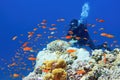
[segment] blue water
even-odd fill
[[[35,40],[28,40],[27,37],[27,32],[29,32],[33,30],[33,28],[37,27],[37,23],[38,24],[44,19],[48,20],[47,21],[47,25],[49,25],[53,23],[57,24],[59,27],[58,26],[59,31],[63,31],[63,28],[66,32],[64,33],[67,33],[67,30],[69,27],[64,28],[63,24],[64,25],[68,25],[71,20],[75,18],[76,19],[80,19],[80,15],[82,10],[82,6],[87,0],[40,0],[1,0],[0,3],[0,50],[0,69],[3,69],[1,70],[0,71],[0,80],[21,80],[22,75],[26,76],[29,72],[33,70],[31,63],[33,62],[27,60],[27,57],[32,54],[35,55],[36,55],[39,50],[40,50],[47,45],[41,46],[38,45],[41,43],[43,44],[45,40],[49,42],[53,40],[46,39],[44,40],[39,40],[35,42],[33,41]],[[110,44],[109,45],[114,41],[116,40],[119,41],[115,44],[120,44],[120,32],[119,28],[120,24],[120,15],[119,17],[120,11],[120,4],[119,6],[120,1],[118,0],[88,0],[90,7],[89,15],[87,18],[87,22],[92,24],[96,24],[96,26],[94,28],[88,27],[89,32],[93,40],[94,39],[99,41],[96,44],[104,43],[102,42],[106,41]],[[27,54],[24,54],[23,51],[17,51],[22,49],[20,49],[20,46],[23,44],[19,42],[21,41],[23,42],[27,41],[32,43],[28,46],[35,46],[32,48],[36,49],[37,48],[39,49],[35,52],[31,53],[27,52]],[[115,38],[111,39],[99,36],[100,31],[98,29],[102,27],[105,29],[104,32],[112,34],[116,37]],[[22,58],[22,60],[14,60],[14,55],[15,57],[16,52],[20,52],[20,58]],[[12,63],[17,61],[19,65],[20,66],[16,66],[8,68],[8,65]],[[65,20],[65,22],[61,23],[57,23],[56,20],[59,18],[64,18]],[[96,22],[96,18],[104,19],[106,21],[102,23]],[[23,66],[22,62],[24,62],[27,64],[26,69],[30,68],[32,70],[20,69],[25,66]],[[14,78],[10,75],[15,74],[13,73],[17,73],[21,75],[17,78]],[[36,32],[36,33],[40,33],[44,35],[43,33],[43,29],[41,29]],[[17,39],[13,41],[12,38],[12,37],[16,35],[19,37]],[[59,37],[58,38],[62,36],[62,34],[60,33],[58,34],[54,34]],[[99,33],[97,34],[93,34],[93,31],[97,31]],[[24,34],[24,36],[20,36],[20,34]],[[48,36],[47,33],[46,36]],[[112,49],[114,48],[113,46]]]

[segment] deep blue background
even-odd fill
[[[14,56],[14,52],[19,46],[19,44],[18,43],[11,40],[14,35],[25,34],[29,31],[33,29],[33,26],[35,26],[43,19],[45,19],[52,23],[53,22],[55,22],[55,20],[62,17],[63,18],[65,18],[67,23],[69,24],[69,21],[74,18],[79,19],[82,7],[82,6],[87,0],[0,0],[0,57],[1,57],[7,60],[10,60],[11,57]],[[101,27],[103,27],[105,28],[105,32],[110,33],[115,35],[115,39],[116,41],[117,39],[119,44],[120,36],[120,32],[119,28],[120,24],[120,4],[119,6],[120,0],[89,0],[88,1],[90,5],[90,9],[89,16],[87,20],[90,23],[95,23],[99,25],[97,26],[99,27],[93,28],[97,30]],[[97,18],[100,18],[105,20],[105,22],[103,23],[96,23],[95,19]],[[98,39],[102,42],[103,41],[105,41],[100,37],[95,37]],[[93,30],[93,29],[89,28],[90,34],[92,34]],[[109,41],[112,39],[106,39],[105,37],[105,40]],[[95,38],[94,35],[91,35],[94,39]],[[5,75],[3,76],[7,76],[9,75]],[[22,39],[25,40],[25,38]],[[1,64],[3,63],[1,62],[0,62]],[[5,79],[0,79],[3,80]]]

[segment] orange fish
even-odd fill
[[[26,42],[21,46],[26,47],[28,43],[28,42]]]
[[[33,37],[34,32],[28,32],[28,37],[29,39],[32,35]]]
[[[13,76],[15,78],[19,77],[19,74],[14,73]]]
[[[49,28],[49,30],[56,30],[58,28]]]
[[[71,39],[73,37],[71,36],[66,36],[66,39]]]
[[[85,70],[77,70],[77,72],[75,73],[80,74],[85,74],[86,73]]]
[[[69,31],[68,33],[72,35],[73,33],[73,31]]]
[[[48,69],[43,69],[42,71],[46,73],[50,72],[49,71]]]
[[[51,24],[51,26],[56,26],[56,24]]]
[[[34,28],[33,31],[35,31],[39,28]]]
[[[46,23],[48,21],[44,19],[42,22]]]
[[[23,50],[25,51],[29,51],[33,49],[30,47],[24,47]]]
[[[37,37],[41,37],[42,35],[41,34],[37,34]]]
[[[114,36],[110,34],[105,33],[101,33],[100,35],[108,38],[114,38]]]
[[[44,29],[47,27],[45,25],[41,27]]]
[[[13,63],[8,65],[8,67],[12,67],[17,65],[15,62]]]
[[[33,57],[29,57],[28,60],[35,61],[37,59]]]
[[[72,53],[77,51],[74,49],[70,49],[66,51],[69,53]]]
[[[99,20],[97,21],[99,22],[105,22],[105,21],[101,19]]]
[[[44,20],[40,23],[43,25],[47,23],[47,20]]]
[[[80,40],[82,38],[78,37],[75,37],[75,39]]]
[[[106,21],[102,19],[98,19],[97,17],[96,21],[100,22],[104,22]]]
[[[28,32],[29,35],[33,35],[35,33],[33,32]]]

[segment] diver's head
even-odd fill
[[[73,19],[70,23],[70,26],[75,27],[73,26],[78,26],[78,20],[77,19]]]

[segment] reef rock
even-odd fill
[[[25,80],[120,80],[120,49],[117,48],[112,51],[103,50],[101,49],[92,51],[92,55],[90,55],[89,51],[83,48],[78,48],[74,47],[73,48],[71,44],[65,41],[61,40],[55,40],[47,45],[47,47],[43,49],[43,50],[38,53],[36,61],[35,69],[29,75],[22,79]]]

